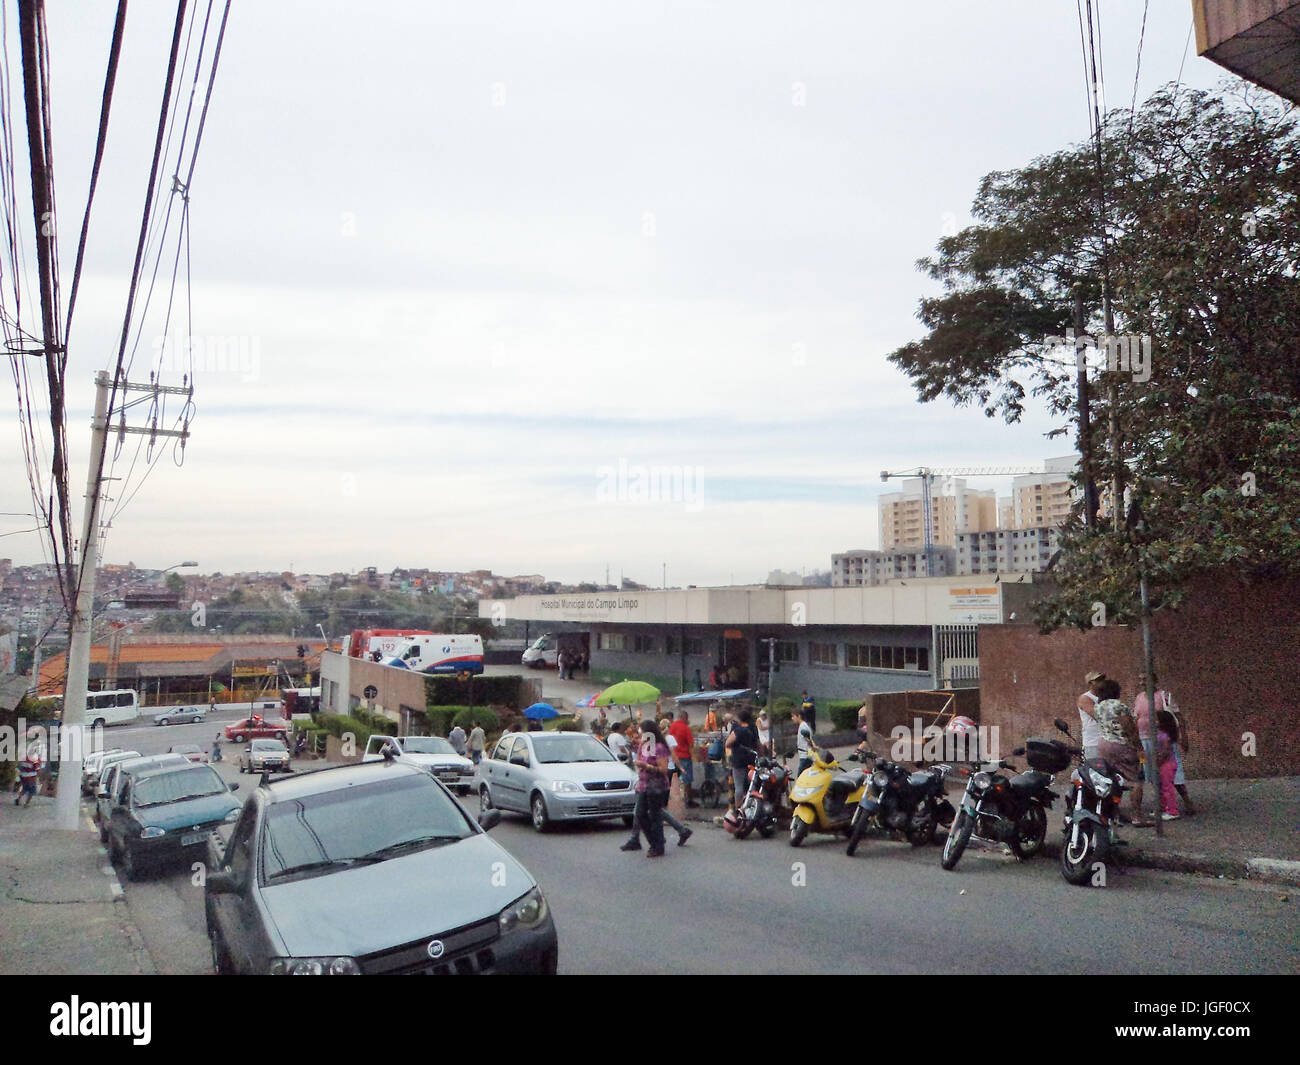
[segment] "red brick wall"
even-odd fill
[[[1171,690],[1190,720],[1190,751],[1185,760],[1187,774],[1203,778],[1300,775],[1300,699],[1295,674],[1300,661],[1300,581],[1242,584],[1232,579],[1208,578],[1196,583],[1182,609],[1157,614],[1152,623],[1155,664],[1160,686]],[[1078,712],[1072,709],[1087,672],[1097,668],[1121,682],[1123,700],[1131,705],[1140,683],[1142,656],[1141,629],[1112,626],[1084,631],[1068,630],[1041,637],[1033,625],[989,625],[980,628],[981,724],[1000,726],[1002,747],[1008,751],[1029,736],[1054,736],[1053,717],[1063,717],[1078,737]],[[1242,755],[1245,732],[1255,734],[1255,757]]]

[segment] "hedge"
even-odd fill
[[[375,730],[354,716],[320,714],[317,719],[317,724],[320,729],[341,740],[351,732],[358,750],[364,750],[373,731],[385,731]]]
[[[831,720],[840,730],[851,731],[857,727],[858,712],[862,705],[862,700],[832,700],[827,702],[825,706]]]
[[[458,725],[468,733],[477,725],[481,725],[486,734],[500,731],[500,719],[495,710],[488,706],[464,707],[455,716],[452,723],[453,727]]]
[[[582,727],[577,721],[575,717],[569,716],[561,716],[544,722],[543,729],[554,731],[578,732],[583,731]]]
[[[522,697],[522,677],[515,675],[501,676],[478,676],[462,680],[447,676],[429,676],[425,678],[426,704],[430,706],[462,706],[496,704],[512,707],[519,707]]]
[[[460,705],[430,705],[425,708],[425,714],[431,734],[446,737],[450,731],[454,718],[469,707]]]

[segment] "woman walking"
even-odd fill
[[[640,726],[642,740],[634,764],[639,773],[637,807],[640,827],[646,837],[649,847],[646,857],[653,858],[664,856],[664,838],[663,815],[668,795],[668,770],[669,751],[656,722],[647,719]],[[625,845],[625,849],[639,849],[639,841],[633,846]]]

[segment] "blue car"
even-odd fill
[[[212,767],[204,765],[169,766],[138,774],[127,781],[107,817],[107,840],[110,857],[129,880],[138,880],[143,873],[174,862],[205,860],[209,835],[216,826],[236,821],[242,803],[231,794],[239,784],[227,785]]]

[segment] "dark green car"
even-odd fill
[[[205,860],[208,837],[217,826],[236,821],[241,804],[231,793],[239,784],[227,785],[212,767],[204,765],[176,766],[172,765],[139,774],[126,782],[116,804],[110,809],[107,825],[107,840],[110,856],[128,879],[136,880],[145,872],[173,862]]]

